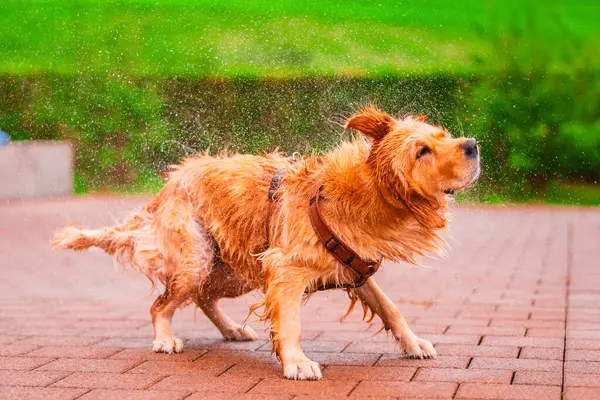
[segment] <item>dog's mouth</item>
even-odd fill
[[[478,179],[480,175],[481,171],[479,164],[476,169],[473,172],[469,180],[462,186],[458,188],[448,188],[443,191],[445,195],[454,195],[456,191],[463,191],[468,189],[474,185]]]

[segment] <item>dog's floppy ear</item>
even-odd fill
[[[349,118],[346,122],[344,127],[355,129],[372,138],[375,140],[379,140],[394,129],[395,120],[386,113],[372,106],[367,106]]]
[[[447,227],[447,219],[444,213],[439,211],[443,208],[437,201],[429,199],[425,199],[417,195],[413,196],[410,196],[405,200],[408,207],[421,225],[431,229],[441,229]]]

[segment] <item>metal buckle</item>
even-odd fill
[[[334,236],[331,236],[325,243],[325,245],[328,250],[332,252],[335,252],[340,245],[340,244],[336,239]],[[336,244],[332,247],[330,247],[329,244],[332,241]]]

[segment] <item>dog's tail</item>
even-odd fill
[[[71,224],[63,228],[56,233],[52,242],[52,247],[63,249],[69,249],[77,251],[87,250],[91,247],[97,247],[102,249],[108,254],[113,255],[122,249],[134,247],[132,229],[137,229],[132,225],[130,221],[126,221],[124,224],[101,229],[97,229],[77,228]]]
[[[163,257],[154,242],[154,215],[146,210],[142,210],[126,219],[122,224],[101,229],[78,228],[72,225],[68,225],[57,232],[51,243],[54,248],[82,251],[94,247],[100,248],[110,255],[114,256],[116,262],[122,265],[128,265],[147,276],[154,284],[158,278],[162,281],[162,273]]]

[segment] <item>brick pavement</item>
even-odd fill
[[[449,257],[441,261],[426,261],[427,268],[388,264],[375,277],[405,315],[415,331],[435,344],[440,356],[435,360],[398,359],[395,346],[385,334],[374,335],[381,323],[362,323],[358,310],[344,324],[337,321],[348,305],[343,292],[318,293],[303,309],[304,347],[311,358],[324,365],[324,380],[317,382],[296,382],[283,380],[277,362],[271,354],[261,324],[253,323],[261,339],[255,342],[227,343],[201,313],[190,308],[175,314],[174,331],[187,342],[183,355],[154,354],[149,351],[152,335],[148,309],[153,300],[145,277],[130,271],[116,272],[109,257],[98,251],[79,254],[50,250],[48,243],[53,229],[73,219],[91,226],[109,224],[145,200],[133,197],[90,197],[47,201],[0,203],[0,346],[0,398],[5,399],[228,399],[355,398],[560,399],[562,391],[567,399],[600,399],[600,210],[579,208],[521,207],[455,208]],[[245,317],[248,304],[257,299],[257,293],[223,303],[228,313],[240,322]]]

